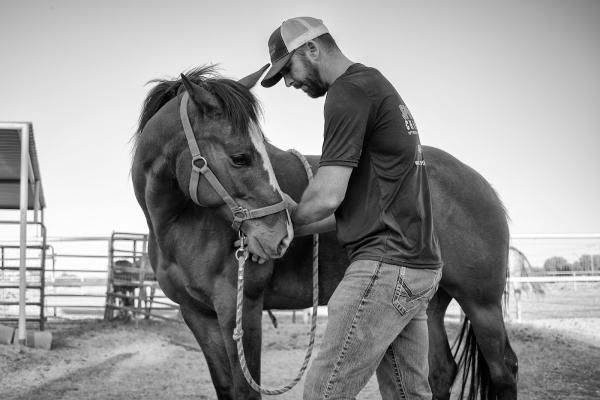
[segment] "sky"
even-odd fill
[[[130,172],[132,138],[150,79],[178,76],[181,72],[200,65],[218,63],[224,77],[241,78],[268,62],[267,41],[270,34],[285,19],[305,15],[322,18],[346,57],[378,69],[392,82],[414,115],[423,144],[442,148],[480,172],[496,189],[509,212],[511,233],[600,233],[600,72],[600,2],[596,1],[403,1],[170,1],[0,1],[0,121],[32,121],[46,200],[45,221],[49,236],[109,235],[112,231],[147,232],[147,226],[133,194]],[[270,142],[283,149],[295,148],[306,154],[320,154],[323,131],[323,99],[313,100],[303,93],[280,84],[270,90],[259,86],[253,90],[264,110],[263,129]]]

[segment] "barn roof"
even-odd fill
[[[46,207],[45,199],[41,183],[41,179],[40,170],[34,137],[33,127],[30,122],[19,123],[11,122],[0,122],[0,209],[20,209],[20,183],[21,155],[21,142],[20,138],[21,130],[18,125],[28,126],[29,136],[29,174],[28,209],[35,209],[35,192],[36,184],[39,188],[39,201],[38,208],[42,209]]]

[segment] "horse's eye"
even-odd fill
[[[235,166],[239,166],[241,167],[250,165],[250,158],[248,154],[235,154],[230,156]]]

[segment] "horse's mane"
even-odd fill
[[[248,126],[251,122],[258,124],[258,118],[260,114],[260,105],[249,89],[233,80],[221,77],[217,74],[215,65],[207,65],[183,72],[190,81],[202,86],[210,92],[220,101],[224,117],[232,123],[233,132],[247,132]],[[176,79],[155,79],[148,82],[148,84],[156,83],[147,96],[143,104],[135,136],[138,140],[149,119],[157,112],[170,100],[178,95],[184,88],[181,78]]]

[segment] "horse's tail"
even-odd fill
[[[484,400],[492,399],[491,380],[489,369],[476,341],[476,338],[473,329],[469,320],[465,316],[460,332],[455,341],[452,347],[453,355],[458,367],[457,374],[454,381],[460,380],[461,386],[460,399],[475,400],[479,399]]]

